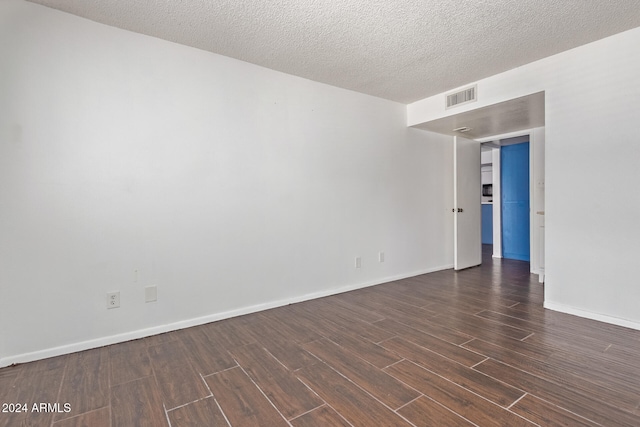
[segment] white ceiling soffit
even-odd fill
[[[467,138],[476,139],[544,126],[545,124],[544,91],[461,113],[426,122],[415,126],[417,128],[449,135],[460,135]],[[454,131],[461,128],[470,128],[464,132]]]
[[[95,0],[29,0],[109,25],[191,46],[324,83],[404,103],[408,103],[440,93],[610,35],[640,26],[640,5],[638,0],[593,1],[581,0],[229,0]]]

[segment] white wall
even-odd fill
[[[502,258],[502,235],[501,202],[501,153],[499,148],[494,148],[492,151],[492,178],[493,182],[492,186],[493,202],[493,252],[492,256],[496,258]]]
[[[545,127],[532,129],[530,137],[530,182],[531,190],[530,194],[531,206],[530,218],[531,226],[531,233],[530,240],[533,242],[530,256],[531,266],[531,271],[536,274],[543,274],[544,260],[541,254],[544,254],[544,238],[541,234],[545,219],[544,214],[539,214],[540,212],[544,213],[545,209],[545,141]]]
[[[0,365],[54,355],[214,320],[219,318],[451,266],[453,257],[450,207],[452,203],[452,138],[406,128],[406,106],[279,73],[224,57],[102,25],[30,3],[12,0],[0,2],[0,267],[1,295]],[[121,291],[121,308],[106,310],[106,291]],[[144,304],[144,286],[158,285],[158,303]],[[362,269],[354,269],[355,256],[362,256]],[[385,263],[377,263],[377,251],[385,251]]]
[[[475,104],[456,109],[456,113],[545,90],[545,214],[546,230],[545,281],[545,307],[640,329],[640,287],[637,283],[636,263],[640,255],[640,199],[638,189],[640,182],[640,142],[633,126],[640,116],[640,57],[637,50],[640,45],[640,27],[527,65],[477,82],[479,99]],[[445,116],[443,94],[408,105],[408,124],[413,125]]]

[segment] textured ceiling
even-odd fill
[[[109,25],[195,47],[313,80],[404,103],[412,102],[622,31],[640,26],[640,0],[308,0],[29,0]]]

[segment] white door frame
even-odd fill
[[[544,157],[540,158],[539,151],[544,152],[545,127],[525,130],[476,139],[480,142],[488,142],[523,136],[529,136],[529,170],[530,186],[529,190],[530,204],[530,273],[544,275],[544,260],[542,259],[544,251],[544,237],[540,231],[544,224],[544,187],[545,183],[544,174]],[[493,154],[493,186],[494,250],[493,257],[502,258],[501,237],[501,219],[500,166],[499,161],[500,155],[499,147]],[[540,169],[543,173],[537,172],[538,162],[542,162]],[[494,163],[498,158],[498,165]]]

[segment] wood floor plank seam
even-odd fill
[[[215,398],[218,402],[229,423],[233,426],[252,426],[257,424],[275,426],[290,425],[270,400],[244,370],[240,366],[234,369],[208,377],[208,382]]]
[[[168,427],[172,427],[172,426],[168,413],[168,411],[164,402],[163,403],[163,407],[165,416],[168,426]]]
[[[185,403],[178,406],[167,409],[165,404],[165,410],[168,412],[170,412],[198,402],[209,398],[214,396],[211,394],[200,398],[199,398],[190,402]]]
[[[278,363],[276,359],[263,348],[256,344],[250,344],[233,349],[232,354],[242,368],[286,419],[292,419],[302,412],[306,412],[325,403],[313,394],[309,393],[307,389],[293,373],[284,366]]]
[[[414,361],[407,359],[410,363],[414,364],[423,369],[434,374],[451,383],[462,388],[467,391],[472,393],[493,404],[506,409],[508,405],[500,405],[499,403],[495,402],[464,385],[460,384],[445,376],[440,373],[426,367]],[[523,395],[518,397],[513,400],[516,401],[522,398],[526,392],[525,390],[522,390],[514,385],[508,384],[500,380],[480,372],[487,377],[499,382],[507,386],[524,393]],[[490,359],[488,357],[485,361]],[[474,370],[476,369],[470,368],[470,369]]]
[[[486,357],[485,359],[477,363],[470,367],[472,369],[477,366],[489,359],[489,357]]]
[[[422,397],[426,396],[422,393],[419,393],[419,395],[413,399],[399,407],[394,410],[396,413],[408,405],[409,405]]]
[[[313,346],[307,345],[306,349],[317,357],[335,371],[393,410],[402,405],[405,399],[413,400],[410,395],[421,394],[412,388],[406,389],[404,385],[391,376],[362,359],[354,358],[355,363],[349,361],[349,351],[337,345],[331,349],[322,345],[323,343],[318,342]],[[383,401],[383,395],[387,400]]]
[[[519,341],[523,342],[532,336],[536,335],[535,334],[535,332],[532,332],[532,333],[525,337],[519,340]]]
[[[511,319],[511,321],[517,322],[519,323],[526,322],[528,327],[530,327],[535,328],[536,326],[535,322],[530,321],[532,320],[523,319],[507,314],[503,313],[493,310],[488,309],[484,309],[474,315],[481,317],[484,317],[479,315],[486,313],[491,313],[498,314],[504,317],[508,317],[510,319],[504,319],[507,320]],[[512,307],[508,307],[506,308],[510,308]],[[505,322],[501,322],[499,323],[503,323]]]
[[[279,364],[285,369],[288,370],[290,369],[285,365],[264,346],[261,346],[262,349]],[[237,365],[240,366],[240,364],[234,357],[234,360],[236,360]]]
[[[528,393],[519,400],[519,401],[514,403],[514,408],[522,400],[523,400],[527,397],[532,397],[539,400],[544,402],[549,405],[571,414],[575,416],[580,418],[585,421],[593,424],[599,426],[608,427],[604,425],[593,420],[587,418],[582,415],[578,414],[573,411],[569,409],[556,404],[533,394]]]
[[[295,419],[290,422],[291,425],[297,427],[322,427],[326,426],[339,427],[355,427],[350,423],[344,417],[329,405],[323,405],[322,407],[316,408],[312,411]]]
[[[200,376],[205,384],[205,385],[211,396],[210,398],[213,399],[214,403],[215,403],[222,414],[224,418],[227,423],[228,427],[231,427],[231,424],[228,419],[214,395],[205,379],[205,376],[201,373],[200,372]],[[236,368],[237,367],[232,367],[224,370],[228,370]],[[211,374],[211,375],[215,375],[218,373],[213,373],[215,374]]]
[[[493,354],[488,354],[492,351],[486,351],[487,355],[494,360],[504,364],[520,371],[528,373],[537,377],[556,384],[559,386],[570,386],[576,390],[583,390],[587,393],[590,387],[599,387],[601,390],[601,398],[604,400],[611,400],[618,403],[619,408],[629,411],[635,409],[640,403],[639,399],[640,386],[636,384],[633,388],[627,387],[627,382],[620,382],[617,388],[611,386],[607,383],[603,383],[602,379],[586,376],[579,376],[573,371],[560,366],[552,366],[534,359],[530,360],[526,355],[522,356],[508,356],[509,353],[520,354],[507,349],[501,349],[507,356]],[[483,345],[501,347],[494,344],[490,344],[484,343]],[[518,364],[520,362],[524,363],[525,367]],[[476,343],[483,343],[480,339]],[[633,398],[627,398],[630,394]],[[549,374],[545,375],[548,370]],[[606,395],[607,399],[603,399]]]
[[[331,366],[331,365],[321,360],[321,362],[337,374],[345,379],[370,397],[372,398],[389,410],[395,413],[395,410],[390,407],[368,391],[345,375]],[[398,380],[400,382],[410,389],[416,391],[419,395],[421,392],[403,382]],[[392,376],[391,377],[397,380],[397,378]]]
[[[494,340],[491,344],[498,346],[507,350],[510,350],[520,355],[520,357],[526,358],[527,357],[544,363],[549,357],[556,353],[546,349],[542,349],[538,346],[532,347],[531,343],[523,343],[523,345],[519,345],[515,342],[511,342],[506,340]],[[485,356],[482,352],[473,347],[479,342],[487,342],[479,339],[474,339],[460,346],[466,349]]]
[[[406,417],[399,413],[395,411],[394,412],[397,416],[405,421],[410,425],[414,427],[417,427],[416,424],[415,424],[408,419]]]
[[[528,394],[526,391],[522,396],[517,399],[506,408],[506,409],[510,409],[520,401],[528,395]]]
[[[551,364],[557,364],[557,367],[566,371],[577,373],[584,370],[584,366],[591,366],[589,378],[594,379],[589,381],[593,382],[605,387],[608,385],[599,384],[604,381],[608,384],[610,380],[614,378],[618,381],[625,383],[633,389],[636,393],[640,395],[640,365],[633,366],[629,364],[621,363],[616,363],[612,361],[607,361],[597,357],[582,357],[575,360],[571,360],[562,353],[559,352],[550,356],[546,361]]]
[[[208,377],[212,376],[228,371],[235,369],[236,369],[240,366],[237,363],[235,366],[228,368],[222,370],[214,373],[203,375],[205,374],[199,373],[203,379]],[[210,388],[209,391],[211,391]]]
[[[374,343],[374,344],[379,345],[381,345],[385,342],[396,337],[396,335],[389,337]],[[386,320],[388,319],[384,319],[382,320]]]
[[[323,407],[327,407],[328,406],[326,402],[322,401],[325,402],[321,405],[313,408],[304,412],[289,419],[288,420],[289,424],[290,423],[297,419]]]
[[[492,404],[507,410],[507,407],[504,407],[490,400],[476,392],[464,386],[459,384],[444,376],[439,373],[429,369],[411,360],[407,360],[407,362],[415,365],[422,369],[423,369],[449,382],[454,385],[463,389],[475,395]],[[514,401],[521,399],[527,392],[523,390],[519,389],[524,395],[519,397]],[[490,376],[483,373],[485,375],[490,378],[494,378]],[[514,388],[517,388],[512,385],[506,384]],[[400,381],[402,380],[395,377]],[[503,382],[496,379],[498,381]]]
[[[397,356],[387,350],[381,345],[350,334],[344,334],[339,336],[333,335],[329,338],[323,338],[326,340],[348,349],[362,359],[380,368],[384,367],[391,363],[397,362]],[[306,344],[314,344],[312,342]],[[384,365],[380,365],[383,363],[387,363]]]
[[[341,374],[330,366],[322,362],[321,362],[325,367],[345,380],[351,384],[355,389],[361,393],[364,393],[367,397],[371,399],[391,413],[398,415],[393,410],[370,394],[365,390],[364,390],[348,378]],[[302,379],[300,380],[308,386],[306,387],[313,388]],[[409,422],[410,425],[415,427],[415,424]],[[347,418],[347,422],[352,425],[349,421]],[[330,405],[329,401],[326,403]],[[405,422],[409,421],[403,419]],[[339,410],[337,413],[340,414]]]
[[[438,374],[428,370],[409,360],[408,359],[407,363],[435,375],[440,378],[449,383],[451,383],[454,388],[458,387],[462,389],[480,399],[485,402],[491,407],[495,406],[499,410],[503,410],[519,417],[526,421],[530,422],[523,417],[510,411],[474,392]],[[464,415],[459,413],[452,408],[450,408],[428,395],[425,395],[432,400],[454,413],[464,418]],[[397,378],[401,381],[403,379]]]
[[[380,369],[383,370],[384,370],[401,362],[407,359],[403,358],[401,358],[401,359],[382,368]]]
[[[467,344],[472,341],[476,339],[476,338],[473,337],[468,340],[468,341],[458,344],[458,346],[462,347],[466,344]]]
[[[581,392],[579,390],[571,389],[570,390],[565,387],[547,379],[502,362],[496,361],[489,359],[489,363],[494,362],[499,365],[503,365],[522,373],[522,374],[531,376],[543,383],[549,383],[558,388],[563,389],[562,398],[565,399],[565,393],[570,391],[573,395],[577,395],[592,401],[591,404],[596,403],[592,397]],[[542,395],[538,389],[538,392],[528,391],[531,395],[551,403],[555,406],[571,412],[575,412],[556,402],[550,401],[544,398],[545,395],[550,395],[554,394],[548,390],[542,390]],[[608,403],[601,400],[596,401],[601,406],[603,406],[607,409],[618,409],[618,413],[622,416],[626,415],[631,416],[635,414],[620,408],[616,408]],[[598,421],[581,414],[582,417],[594,422],[600,424]],[[495,378],[496,377],[485,373],[485,375]],[[538,384],[537,389],[541,388]],[[592,408],[586,408],[592,410]]]
[[[479,425],[466,418],[462,415],[456,412],[430,397],[430,396],[422,394],[424,398],[429,400],[440,407],[454,415],[463,419],[469,423],[470,424],[476,427],[483,427]]]
[[[219,403],[215,397],[213,397],[213,399],[216,404],[218,408],[222,414],[228,426],[228,427],[232,427],[230,422],[222,408]]]
[[[452,343],[398,322],[390,321],[383,323],[378,323],[382,327],[395,333],[397,335],[381,344],[382,348],[387,348],[399,339],[403,339],[416,345],[426,350],[465,365],[474,364],[485,357],[459,345]],[[401,354],[399,356],[406,356]]]
[[[308,389],[321,400],[323,401],[326,406],[330,408],[340,416],[346,422],[353,427],[353,426],[348,420],[344,419],[337,410],[325,400],[312,388],[305,382],[301,379],[300,380],[304,385]],[[321,407],[317,407],[308,412],[311,412],[319,409]],[[303,414],[297,417],[298,418],[305,414]],[[288,421],[291,423],[293,419]]]
[[[391,319],[384,319],[385,320],[391,320],[410,328],[414,329],[438,339],[448,342],[455,345],[460,345],[464,342],[467,342],[474,339],[474,337],[454,329],[448,325],[435,324],[430,321],[433,319],[422,319],[423,324],[410,323],[406,320],[401,318]],[[385,341],[396,337],[392,336],[380,341],[377,344],[381,345]],[[455,342],[457,341],[451,338],[456,336],[464,340],[460,342]]]
[[[125,384],[139,380],[141,378],[135,378],[127,381],[121,382],[117,384],[113,384],[113,386],[123,384]],[[152,376],[155,374],[152,374],[145,377],[147,377]],[[143,378],[145,378],[144,377],[140,377]]]
[[[450,311],[441,315],[448,323],[455,322],[452,328],[468,335],[474,336],[482,334],[494,334],[503,335],[515,339],[519,339],[530,334],[530,332],[519,328],[504,324],[461,312],[453,313]],[[465,322],[472,316],[478,319],[474,322]]]
[[[260,392],[282,418],[287,424],[291,425],[288,419],[272,401],[262,389],[245,370],[240,364],[239,366],[240,368],[243,372]]]

